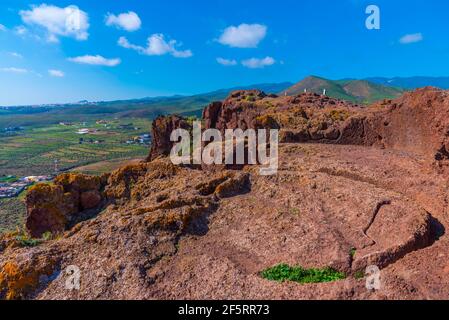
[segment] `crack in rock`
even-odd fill
[[[372,240],[373,244],[371,246],[376,244],[376,241],[368,235],[368,232],[371,227],[375,221],[375,220],[378,215],[378,214],[382,208],[383,207],[387,205],[391,205],[391,200],[385,199],[378,202],[374,210],[370,220],[368,224],[363,230],[363,232],[364,236],[365,236],[371,240]]]

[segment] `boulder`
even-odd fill
[[[182,129],[191,130],[191,126],[185,118],[175,115],[168,116],[161,116],[155,119],[152,124],[152,144],[149,156],[148,156],[147,160],[150,161],[162,156],[168,156],[172,148],[173,144],[170,140],[170,136],[173,131],[177,129]]]
[[[26,223],[26,227],[32,237],[37,238],[41,237],[46,232],[50,232],[54,234],[64,232],[68,226],[79,218],[81,211],[98,208],[104,198],[101,191],[104,187],[104,179],[99,177],[73,173],[67,173],[56,177],[53,184],[38,184],[32,187],[28,192],[26,198],[26,206],[27,212]]]
[[[92,191],[88,191],[81,193],[80,199],[81,203],[81,208],[84,210],[88,209],[92,209],[96,207],[100,204],[102,200],[102,196],[98,190],[90,190]]]

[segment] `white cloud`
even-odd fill
[[[20,54],[16,52],[9,52],[8,54],[13,57],[15,58],[19,58],[19,59],[23,58],[23,55]]]
[[[242,61],[242,65],[248,68],[255,69],[260,68],[264,68],[264,67],[273,65],[277,61],[271,57],[268,56],[262,59],[254,58],[253,58],[245,60]]]
[[[20,11],[20,15],[24,24],[38,26],[44,28],[48,34],[48,41],[53,42],[58,41],[58,36],[72,37],[78,40],[87,40],[89,35],[87,31],[89,27],[88,17],[87,13],[79,9],[77,6],[73,5],[63,8],[51,5],[42,4],[39,6],[32,6],[30,10],[24,10]]]
[[[109,26],[114,26],[120,29],[122,29],[130,32],[135,31],[140,29],[141,25],[141,20],[137,14],[135,12],[129,11],[128,13],[124,13],[120,14],[117,16],[113,14],[109,13],[107,14],[106,19],[106,25]]]
[[[54,69],[49,69],[51,70],[48,70],[49,75],[53,77],[57,77],[61,78],[65,76],[65,73],[63,71]]]
[[[108,59],[103,57],[103,56],[98,55],[92,56],[94,55],[85,55],[83,56],[75,57],[67,59],[69,60],[69,61],[81,64],[96,65],[112,67],[119,65],[121,62],[120,58]]]
[[[2,24],[0,24],[0,31],[6,31],[7,28]]]
[[[59,41],[58,37],[53,34],[49,34],[51,35],[48,35],[47,40],[49,43],[59,43]]]
[[[226,66],[233,66],[237,65],[237,61],[233,59],[231,60],[232,59],[227,59],[219,57],[215,60],[220,64]]]
[[[402,44],[407,44],[419,42],[423,40],[423,36],[422,33],[417,33],[413,34],[408,34],[403,36],[399,41]]]
[[[147,47],[144,47],[130,43],[125,37],[120,37],[118,41],[118,45],[124,48],[135,50],[141,54],[152,56],[156,55],[161,56],[161,55],[170,54],[177,58],[187,58],[192,56],[193,54],[191,50],[184,50],[180,51],[176,48],[182,45],[175,40],[170,40],[167,42],[163,34],[153,34],[148,38],[147,43]]]
[[[135,50],[141,52],[139,53],[143,53],[145,50],[146,49],[142,47],[137,45],[132,44],[126,39],[128,38],[121,36],[118,41],[118,45],[124,48],[129,49]]]
[[[238,26],[231,26],[226,28],[218,40],[220,44],[231,46],[229,47],[244,48],[256,48],[262,39],[263,40],[265,38],[267,30],[266,26],[258,24],[241,24]]]
[[[34,75],[38,77],[42,77],[42,75],[36,71],[27,69],[14,67],[3,67],[5,68],[0,68],[0,72],[3,72],[17,74],[30,74]]]
[[[28,29],[23,26],[17,26],[14,28],[14,32],[19,35],[25,35],[28,31]]]
[[[9,73],[24,74],[28,73],[29,71],[27,69],[12,67],[7,67],[5,68],[0,68],[0,71]]]

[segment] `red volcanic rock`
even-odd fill
[[[311,93],[307,93],[292,97],[277,97],[267,96],[258,90],[233,92],[224,102],[216,102],[211,104],[204,110],[203,115],[206,128],[215,128],[221,130],[239,128],[243,130],[263,128],[280,129],[280,142],[316,142],[338,144],[347,144],[371,146],[397,149],[415,153],[425,156],[429,160],[436,160],[440,163],[445,162],[449,163],[449,92],[429,87],[407,93],[402,97],[395,100],[385,100],[365,108],[343,101]]]
[[[225,129],[233,129],[240,128],[244,130],[255,127],[254,123],[255,119],[260,113],[256,104],[255,103],[266,97],[266,94],[258,90],[249,90],[247,91],[241,90],[232,92],[228,98],[223,103],[219,102],[214,102],[204,109],[203,116],[205,124],[205,129],[214,128],[224,132]]]
[[[161,156],[165,156],[169,155],[173,144],[170,140],[170,136],[173,130],[180,128],[190,130],[191,126],[185,119],[179,116],[175,115],[168,116],[161,116],[157,118],[153,121],[152,128],[152,144],[149,156],[147,160],[151,161]]]
[[[345,121],[352,116],[358,114],[362,109],[353,104],[312,93],[308,93],[293,97],[279,97],[271,95],[267,96],[262,92],[255,90],[234,92],[223,102],[215,102],[209,105],[203,112],[203,116],[206,129],[215,128],[223,132],[227,129],[280,129],[280,142],[304,142],[308,141],[329,142],[336,142],[340,136],[340,131]]]
[[[80,198],[80,204],[82,209],[84,210],[88,209],[92,209],[96,207],[101,203],[102,199],[100,192],[96,190],[91,190],[93,191],[89,191],[81,193]]]
[[[402,150],[420,155],[431,161],[448,162],[449,158],[449,117],[449,92],[429,87],[404,94],[401,98],[391,101],[385,101],[369,107],[366,111],[351,118],[343,125],[341,138],[339,142],[345,144],[353,144],[375,146],[385,148]]]
[[[47,232],[58,233],[64,231],[69,219],[69,215],[76,213],[78,209],[76,204],[71,194],[65,194],[63,187],[58,185],[38,184],[31,188],[28,192],[26,197],[27,211],[26,226],[31,236],[37,238],[41,237],[43,233]]]
[[[449,227],[447,175],[440,169],[448,163],[449,103],[448,92],[426,87],[392,101],[384,101],[365,108],[315,94],[304,94],[294,97],[267,96],[258,91],[236,91],[222,103],[211,104],[204,112],[206,126],[223,130],[229,128],[280,128],[279,169],[276,175],[261,176],[257,167],[247,166],[230,170],[220,166],[216,171],[174,165],[164,156],[171,150],[169,135],[174,128],[190,127],[185,120],[177,116],[158,118],[153,128],[155,142],[150,156],[163,158],[124,167],[103,178],[75,175],[63,175],[57,178],[54,185],[36,185],[27,196],[27,227],[35,237],[48,230],[65,231],[60,239],[43,243],[37,248],[10,247],[0,242],[0,298],[73,299],[427,299],[440,299],[449,297],[449,238],[446,233]],[[308,284],[269,281],[260,276],[261,271],[280,264],[298,265],[307,268],[333,268],[345,274],[345,280]],[[66,290],[66,274],[59,271],[76,264],[83,272],[80,291]],[[366,290],[366,278],[359,279],[370,264],[380,268],[381,290]],[[97,202],[99,193],[103,198],[96,209],[103,208],[102,214],[72,226],[83,210]],[[24,277],[32,285],[22,286]],[[107,200],[110,205],[102,207]]]
[[[222,106],[222,102],[213,102],[203,110],[203,117],[205,124],[205,128],[207,129],[212,128],[216,128],[218,119],[219,119],[220,114]]]
[[[399,149],[421,154],[432,160],[448,160],[449,156],[447,146],[449,142],[449,92],[429,87],[407,93],[402,97],[393,101],[388,107],[388,112],[376,116],[377,133],[385,147]]]
[[[26,226],[31,235],[36,238],[41,237],[44,232],[58,233],[62,232],[72,223],[77,220],[80,213],[85,210],[97,208],[101,203],[103,199],[101,191],[104,187],[105,179],[98,177],[71,173],[67,173],[56,177],[53,184],[38,184],[32,187],[28,192],[26,198],[26,205],[27,211]]]

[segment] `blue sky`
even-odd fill
[[[186,1],[98,0],[49,0],[45,2],[24,0],[2,0],[0,7],[0,105],[36,104],[88,100],[108,100],[163,95],[200,93],[222,88],[260,83],[290,81],[295,82],[311,74],[333,79],[378,76],[449,76],[449,4],[447,0],[408,1],[374,0],[370,1],[356,0],[279,0],[275,1],[235,0]],[[372,3],[380,8],[380,30],[369,30],[365,27],[366,7]]]

